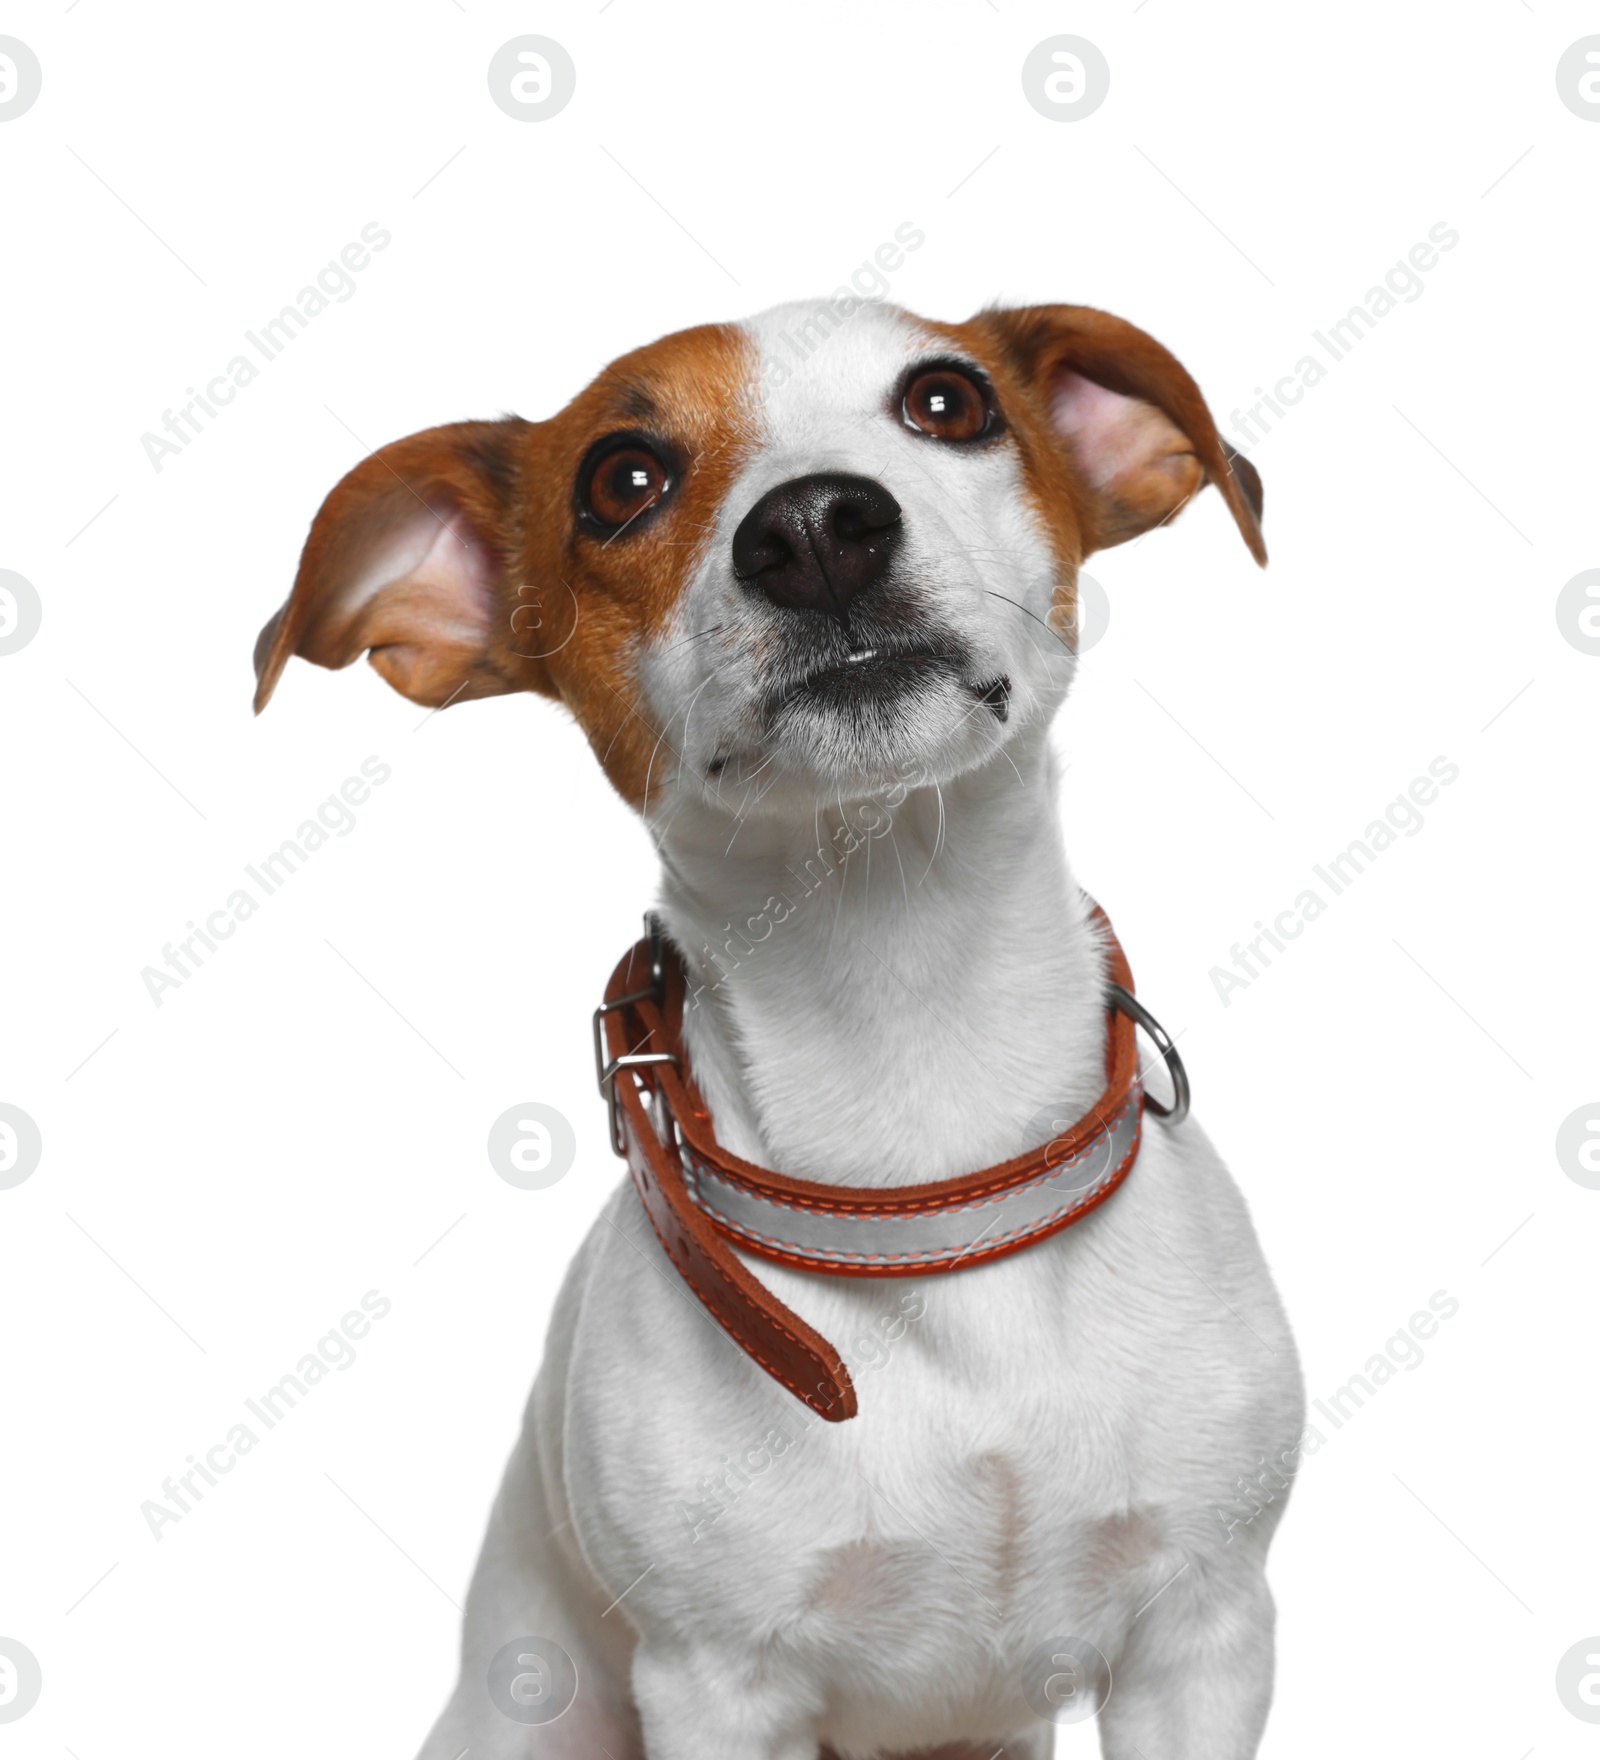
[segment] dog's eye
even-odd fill
[[[667,467],[655,453],[641,444],[628,444],[604,455],[590,470],[583,500],[587,511],[601,525],[614,528],[626,525],[660,500],[668,490],[670,479]]]
[[[954,368],[939,367],[918,374],[907,387],[903,402],[903,416],[908,425],[933,438],[960,441],[976,439],[986,431],[990,423],[989,406],[983,392],[971,378]]]

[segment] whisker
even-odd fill
[[[909,895],[903,863],[899,851],[893,816],[891,813],[889,828],[889,832],[891,839],[891,847],[895,855],[901,881],[904,902],[908,915],[910,910]]]
[[[1067,652],[1075,655],[1076,651],[1071,646],[1048,622],[1040,618],[1026,606],[1004,594],[992,589],[984,588],[983,592],[1002,600],[1022,612],[1048,631],[1063,647]]]
[[[600,681],[605,688],[609,690],[622,706],[626,716],[638,720],[648,733],[650,725],[615,687],[602,677]],[[651,762],[653,766],[654,756],[654,750],[659,749],[660,744],[665,740],[666,730],[664,726],[658,733],[656,745],[652,752]],[[646,806],[649,784],[649,771],[647,767],[646,788]],[[671,720],[677,718],[674,716],[669,719],[667,726],[671,725]],[[625,723],[619,723],[618,733]],[[616,736],[613,736],[613,745]]]
[[[746,822],[752,809],[757,806],[779,779],[775,773],[765,789],[755,787],[763,770],[772,762],[773,754],[769,754],[747,779],[741,774],[738,780],[745,784],[745,792],[736,813],[736,821],[733,833],[724,852],[725,856],[729,855],[740,831]]]
[[[664,654],[671,652],[682,646],[704,639],[721,631],[726,628],[726,623],[713,626],[706,630],[693,634],[667,646],[660,651]]]
[[[833,924],[830,931],[829,946],[830,955],[836,937],[848,883],[848,856],[842,858],[839,869],[840,879],[840,890]],[[836,803],[840,814],[841,824],[845,823],[846,816],[842,795],[842,779],[836,786]]]
[[[648,799],[653,773],[654,762],[662,744],[666,741],[666,733],[677,717],[675,713],[661,729],[648,761],[641,811],[641,816],[648,816]],[[711,671],[691,696],[683,711],[685,722],[685,743],[687,743],[688,718],[699,695],[725,667]],[[684,761],[681,753],[669,744],[668,748],[681,767]]]
[[[942,794],[942,787],[936,775],[933,779],[938,805],[938,819],[934,847],[927,866],[918,883],[919,889],[930,874],[944,843],[945,829],[945,805]]]
[[[748,777],[744,776],[742,770],[738,779],[742,782],[754,783],[774,760],[776,753],[769,752],[768,754]],[[769,784],[769,788],[774,785],[777,780],[775,776],[773,782]]]
[[[689,726],[693,708],[699,697],[711,682],[731,666],[732,661],[725,663],[722,667],[714,668],[691,696],[685,711],[685,722],[683,740],[685,747],[689,742]],[[680,757],[680,765],[685,761]]]

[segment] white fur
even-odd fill
[[[815,1419],[720,1331],[677,1277],[624,1182],[574,1262],[469,1596],[461,1684],[423,1750],[425,1760],[640,1754],[628,1699],[637,1704],[648,1760],[813,1760],[821,1742],[852,1758],[970,1739],[1014,1755],[1048,1755],[1052,1731],[1021,1698],[1021,1663],[1049,1638],[1087,1637],[1110,1659],[1115,1683],[1100,1726],[1110,1760],[1248,1760],[1271,1694],[1272,1611],[1262,1566],[1279,1505],[1229,1529],[1239,1481],[1295,1443],[1303,1429],[1297,1358],[1242,1200],[1199,1127],[1147,1118],[1144,1145],[1127,1184],[1091,1217],[1026,1252],[950,1275],[891,1281],[817,1277],[750,1260],[757,1275],[846,1355],[859,1388],[860,1416],[836,1426]],[[1043,625],[1059,582],[1008,451],[941,448],[900,428],[883,405],[907,362],[946,350],[901,316],[870,306],[846,321],[762,407],[763,442],[734,485],[673,628],[639,664],[665,734],[647,814],[661,851],[666,926],[705,988],[685,1024],[695,1070],[727,1147],[813,1180],[888,1186],[955,1175],[1017,1154],[1087,1108],[1104,1081],[1100,948],[1063,856],[1047,724],[1070,682],[1071,656]],[[731,576],[728,543],[741,516],[774,483],[827,467],[879,477],[903,504],[907,566],[933,614],[1014,690],[1007,724],[942,685],[874,750],[819,723],[763,732],[753,709],[770,639],[760,603]],[[564,1718],[532,1730],[503,1718],[484,1689],[489,1657],[523,1634],[556,1639],[578,1662],[580,1694]],[[789,307],[750,326],[769,363],[810,308]],[[848,820],[861,841],[842,862],[833,829]]]

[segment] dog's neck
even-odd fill
[[[1064,860],[1056,806],[1056,771],[1043,730],[1012,742],[1010,753],[942,788],[900,785],[795,826],[748,819],[712,804],[679,803],[657,837],[664,865],[663,910],[667,932],[685,960],[689,997],[683,1029],[693,1068],[725,1147],[790,1175],[841,1184],[897,1186],[972,1172],[1041,1143],[1084,1112],[1104,1084],[1103,970],[1099,936]]]

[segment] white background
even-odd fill
[[[592,1084],[587,1013],[653,891],[648,842],[553,705],[502,698],[426,718],[362,666],[337,676],[294,664],[264,719],[249,715],[254,634],[285,596],[310,515],[365,448],[447,418],[555,411],[612,356],[668,330],[831,289],[908,219],[927,233],[891,297],[942,319],[1000,298],[1102,304],[1169,343],[1226,422],[1443,220],[1461,242],[1253,453],[1266,483],[1270,570],[1252,566],[1214,495],[1148,542],[1095,559],[1113,614],[1059,723],[1070,857],[1129,949],[1144,997],[1182,1038],[1202,1117],[1247,1194],[1319,1398],[1346,1381],[1439,1289],[1460,1313],[1304,1466],[1272,1557],[1282,1660],[1264,1754],[1590,1755],[1596,1735],[1556,1698],[1557,1659],[1600,1627],[1594,1508],[1594,1266],[1600,1199],[1561,1172],[1557,1125],[1595,1097],[1594,751],[1599,662],[1562,639],[1555,596],[1596,555],[1593,331],[1599,130],[1557,101],[1556,60],[1600,15],[1560,0],[1421,7],[1122,4],[497,5],[488,0],[174,9],[21,3],[0,20],[43,64],[39,103],[0,130],[5,368],[0,563],[32,581],[45,607],[38,639],[0,664],[6,975],[0,1094],[39,1122],[44,1161],[0,1202],[0,1629],[40,1658],[44,1696],[0,1737],[0,1756],[409,1754],[453,1680],[458,1608],[562,1270],[618,1174]],[[359,1349],[182,1521],[153,1539],[139,1509],[372,1288],[394,1304]],[[157,1009],[139,976],[373,753],[394,772],[336,838]],[[373,220],[394,242],[182,455],[154,471],[139,442]],[[1461,777],[1259,980],[1221,1004],[1210,974],[1441,754]],[[505,1107],[537,1098],[574,1121],[578,1164],[555,1189],[523,1194],[494,1176],[484,1137]],[[556,37],[578,67],[571,107],[536,127],[503,116],[484,83],[493,50],[528,30]],[[1067,126],[1035,114],[1018,79],[1027,51],[1062,30],[1090,37],[1112,67],[1105,106]]]

